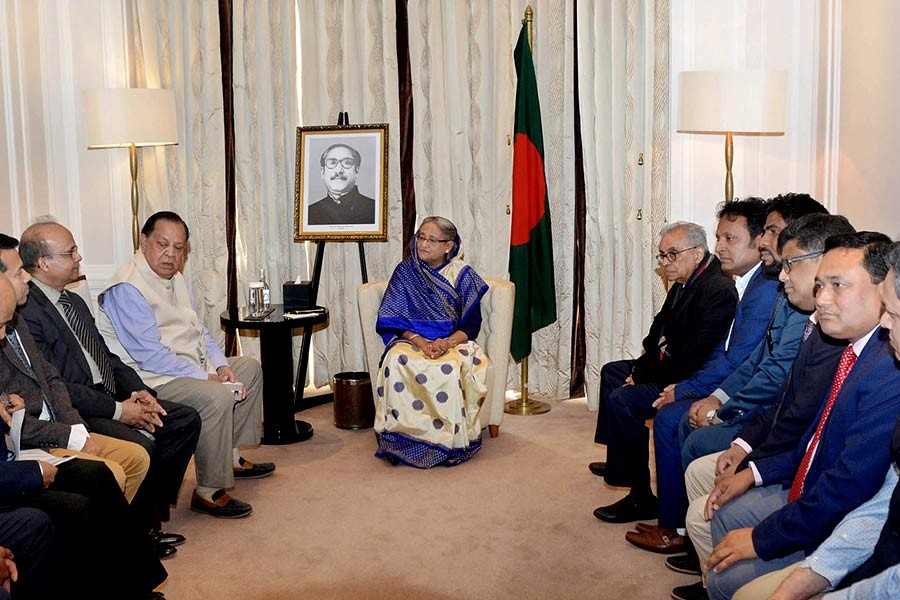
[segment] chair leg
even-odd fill
[[[490,424],[489,427],[489,434],[491,438],[497,438],[499,435],[499,430],[500,426],[498,425]]]

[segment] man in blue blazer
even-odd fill
[[[707,563],[710,569],[707,589],[711,598],[729,598],[741,586],[759,575],[788,566],[816,548],[848,512],[872,497],[881,486],[890,461],[890,437],[900,409],[900,371],[896,368],[890,345],[878,326],[882,310],[880,284],[886,273],[885,257],[891,241],[881,234],[864,232],[829,237],[816,277],[816,306],[820,327],[829,336],[849,340],[828,398],[796,448],[752,462],[749,468],[719,482],[707,500],[707,514],[712,517],[712,532],[715,548]]]

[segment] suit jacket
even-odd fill
[[[9,505],[9,501],[13,501],[25,494],[43,489],[43,476],[38,462],[33,460],[21,461],[9,461],[9,452],[4,439],[9,433],[9,426],[0,419],[0,507],[5,507]]]
[[[352,190],[341,196],[339,204],[327,196],[309,206],[308,211],[308,224],[313,225],[356,224],[375,224],[375,200],[361,194],[356,185]]]
[[[796,359],[781,389],[777,402],[767,410],[759,414],[742,428],[737,436],[750,445],[752,451],[745,459],[739,469],[745,468],[749,461],[757,460],[796,448],[800,439],[807,430],[828,395],[841,354],[848,344],[843,340],[837,340],[825,335],[817,325],[806,341],[802,343]]]
[[[654,383],[660,385],[681,381],[688,378],[703,365],[713,350],[726,335],[733,319],[737,302],[737,293],[733,280],[723,274],[717,257],[709,256],[709,262],[705,269],[699,266],[686,286],[678,283],[671,286],[663,306],[654,318],[647,336],[643,340],[643,354],[635,360],[632,376],[636,384]],[[666,343],[664,356],[660,356],[660,340],[664,334]]]
[[[799,311],[789,303],[782,292],[776,299],[773,309],[771,321],[765,333],[765,338],[760,341],[756,348],[734,373],[722,382],[720,388],[730,397],[718,411],[718,418],[727,422],[743,422],[761,412],[776,401],[778,392],[797,355],[806,323],[810,315]]]
[[[39,287],[31,283],[28,301],[17,312],[26,322],[32,336],[48,362],[58,369],[61,379],[65,382],[73,406],[85,417],[113,418],[115,410],[115,399],[94,387],[91,371],[80,343],[63,317]],[[152,391],[143,382],[136,372],[121,361],[118,356],[111,352],[97,329],[89,309],[82,298],[76,294],[69,294],[71,304],[87,327],[88,334],[94,338],[108,358],[115,379],[116,397],[121,400],[127,399],[133,391],[144,390]]]
[[[761,266],[754,274],[736,308],[728,348],[725,348],[727,337],[721,341],[703,367],[689,379],[678,384],[675,389],[675,400],[693,400],[706,397],[742,364],[763,338],[772,312],[773,304],[778,293],[779,281],[765,275]]]
[[[46,361],[30,334],[27,326],[17,314],[13,319],[12,324],[30,361],[34,376],[29,374],[27,366],[22,363],[15,351],[11,348],[7,339],[0,341],[0,389],[21,395],[25,402],[26,417],[23,424],[21,442],[23,448],[42,448],[67,447],[71,425],[80,424],[87,426],[71,404],[68,392],[56,369]],[[45,397],[54,415],[55,421],[41,421],[39,417],[42,410]]]
[[[768,560],[802,550],[809,554],[824,540],[847,513],[873,496],[880,488],[891,460],[891,437],[900,409],[900,371],[889,343],[879,327],[864,348],[838,394],[807,473],[802,496],[772,514],[757,525],[752,534],[754,546],[760,558]],[[790,487],[819,421],[824,402],[798,445],[792,450],[758,460],[755,464],[765,484],[780,484],[786,489]]]

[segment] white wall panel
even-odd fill
[[[777,0],[673,0],[672,5],[671,125],[672,165],[670,219],[697,221],[713,233],[715,206],[724,199],[724,136],[678,133],[679,90],[678,75],[681,71],[711,69],[781,69],[789,72],[786,135],[776,137],[734,136],[734,193],[741,197],[750,195],[768,197],[787,191],[813,192],[815,178],[815,142],[817,31],[818,2],[811,0],[784,2]]]
[[[4,0],[0,5],[0,231],[18,236],[35,217],[50,213],[71,229],[85,256],[82,267],[95,294],[131,251],[128,151],[87,151],[80,126],[81,92],[90,88],[128,86],[125,8],[121,1],[82,0],[77,3],[43,0]]]

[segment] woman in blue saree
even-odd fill
[[[442,217],[433,216],[424,219],[410,245],[410,256],[396,267],[388,284],[379,312],[376,329],[387,345],[376,383],[376,406],[375,429],[378,445],[376,456],[422,468],[429,468],[439,464],[454,465],[470,459],[481,447],[480,409],[487,391],[486,380],[489,359],[475,341],[481,326],[480,300],[488,289],[487,283],[460,257],[460,241],[453,223]]]

